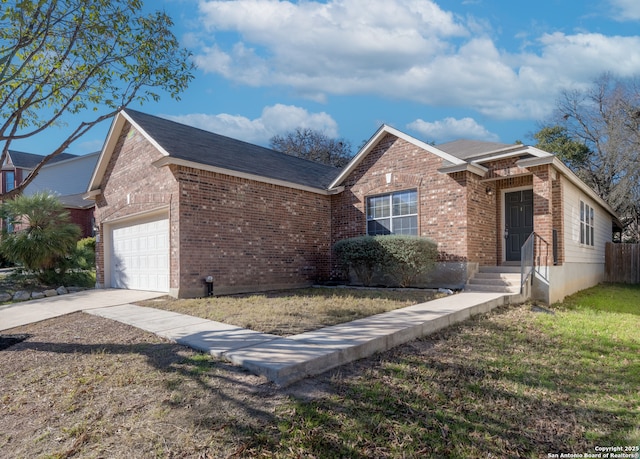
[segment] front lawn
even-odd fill
[[[640,314],[622,311],[630,303],[640,305],[640,288],[604,284],[545,310],[527,305],[505,307],[453,326],[433,335],[281,389],[226,362],[184,348],[125,325],[80,313],[11,330],[10,334],[26,334],[28,339],[0,352],[0,449],[6,457],[87,457],[388,458],[510,458],[577,457],[598,453],[596,447],[625,447],[629,458],[640,442]],[[610,297],[606,310],[579,299],[585,295]]]
[[[406,289],[306,288],[308,289],[283,290],[262,293],[191,299],[176,299],[168,297],[136,303],[137,304],[181,313],[238,326],[265,333],[288,336],[350,321],[424,302],[443,296],[432,290]]]

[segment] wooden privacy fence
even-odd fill
[[[605,282],[628,283],[640,283],[640,244],[614,243],[607,243],[605,249]]]

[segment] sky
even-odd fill
[[[271,137],[303,127],[324,132],[328,137],[350,140],[354,152],[385,123],[421,140],[437,144],[464,138],[506,143],[535,143],[531,136],[549,118],[562,91],[589,88],[597,77],[607,71],[621,77],[640,76],[640,0],[359,0],[291,1],[263,0],[146,0],[146,9],[164,9],[176,23],[173,32],[192,53],[196,68],[193,81],[177,102],[166,95],[159,101],[131,108],[267,147]],[[83,154],[101,149],[108,131],[109,122],[88,133],[68,150],[72,153]],[[49,143],[62,133],[50,132],[45,137],[12,144],[13,149],[46,155]]]

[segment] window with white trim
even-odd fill
[[[372,236],[393,234],[410,235],[418,235],[417,194],[416,190],[403,191],[370,197],[366,199],[367,230],[367,234]]]
[[[585,203],[586,202],[580,201],[580,243],[585,245],[594,246],[594,208]]]

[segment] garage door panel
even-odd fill
[[[112,247],[111,260],[111,281],[112,287],[167,292],[169,291],[169,230],[168,219],[164,217],[159,219],[136,222],[113,228],[111,234]]]

